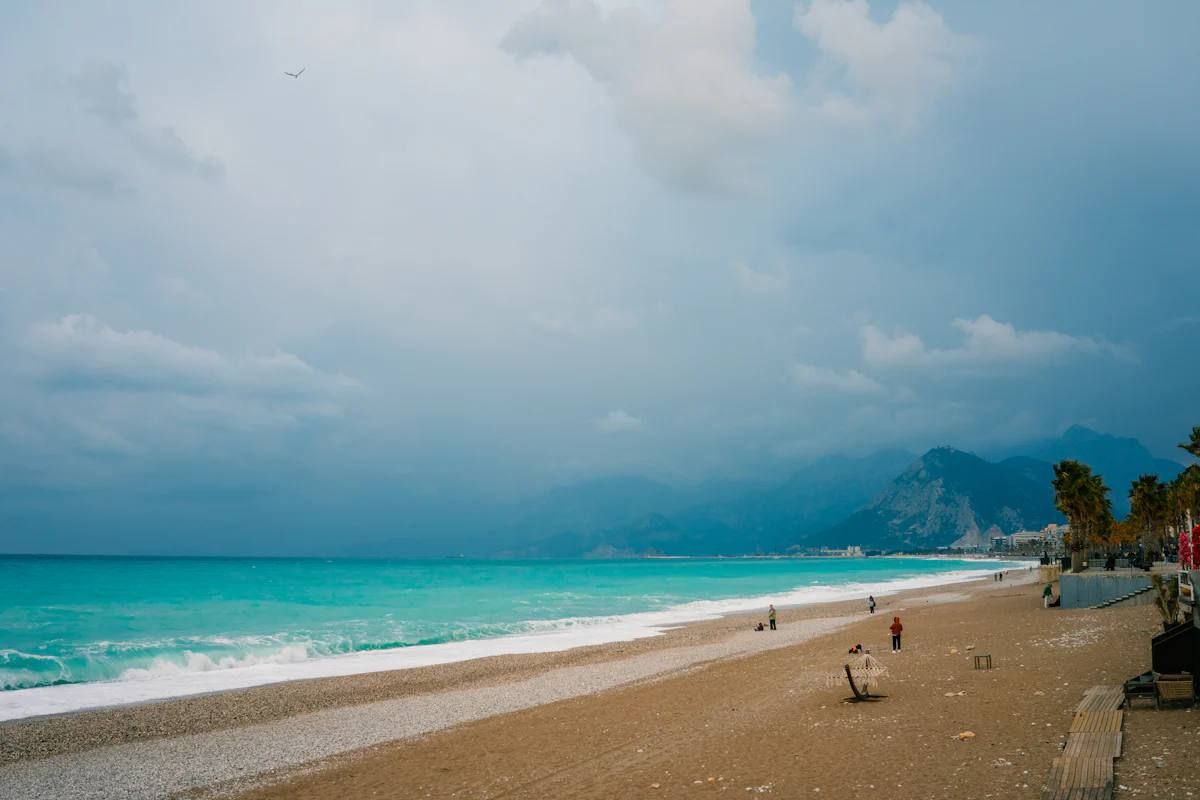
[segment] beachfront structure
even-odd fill
[[[1058,546],[1062,545],[1065,535],[1070,533],[1070,524],[1058,524],[1052,523],[1042,528],[1041,532],[1046,542],[1051,542]]]
[[[801,554],[807,556],[826,557],[859,558],[866,557],[866,553],[861,546],[854,545],[850,545],[843,549],[831,548],[822,546],[817,548],[804,548],[798,551]]]
[[[1069,525],[1050,524],[1038,531],[1020,531],[1010,534],[992,537],[992,551],[1015,551],[1036,554],[1059,551],[1062,547],[1064,534],[1069,533]]]

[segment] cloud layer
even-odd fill
[[[189,395],[236,393],[280,400],[337,398],[358,388],[358,384],[347,377],[320,372],[289,352],[231,358],[211,350],[185,345],[147,330],[117,331],[91,316],[77,314],[33,325],[28,338],[29,350],[46,383],[57,390],[156,392]]]
[[[918,335],[909,333],[887,334],[872,325],[865,326],[861,331],[863,356],[867,363],[881,367],[904,366],[939,367],[977,367],[1008,363],[1031,365],[1081,355],[1129,356],[1128,350],[1090,337],[1074,336],[1051,330],[1018,331],[1012,324],[997,321],[986,313],[973,320],[957,318],[952,324],[963,336],[962,346],[952,348],[928,348]]]
[[[501,42],[504,48],[519,58],[560,54],[570,56],[610,92],[621,120],[634,139],[647,167],[669,182],[690,189],[735,188],[743,182],[744,160],[782,126],[789,112],[791,82],[786,74],[762,75],[754,70],[755,26],[748,0],[669,0],[655,19],[633,6],[606,13],[593,0],[547,0],[514,24]]]
[[[720,477],[773,481],[821,453],[951,444],[980,450],[1056,433],[1074,422],[1142,439],[1165,456],[1195,420],[1194,297],[1200,296],[1200,217],[1195,3],[1164,1],[1151,16],[1135,6],[1041,5],[1034,26],[1021,6],[948,0],[752,2],[529,0],[516,5],[448,0],[435,3],[256,4],[234,15],[222,4],[0,7],[4,75],[0,171],[0,552],[27,540],[66,550],[86,532],[121,549],[151,551],[185,519],[235,544],[308,525],[306,542],[423,541],[482,494],[516,504],[545,487],[613,473],[692,483]]]
[[[815,86],[820,112],[836,122],[852,124],[891,124],[911,129],[937,99],[956,84],[976,45],[970,37],[952,31],[938,12],[921,0],[901,0],[887,21],[874,21],[867,0],[815,0],[797,5],[794,21],[797,29],[812,41],[821,54],[824,83]]]

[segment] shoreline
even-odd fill
[[[874,617],[857,600],[780,610],[780,631],[752,632],[753,614],[741,614],[680,627],[659,637],[553,653],[494,657],[430,668],[295,682],[133,706],[0,723],[0,800],[179,797],[284,800],[371,796],[382,798],[694,797],[697,789],[802,796],[823,786],[823,797],[859,797],[881,789],[897,799],[975,796],[1038,797],[1041,779],[1059,750],[1080,692],[1097,683],[1111,684],[1145,669],[1146,641],[1159,627],[1149,606],[1107,610],[1045,611],[1035,574],[1022,569],[1002,583],[986,580],[910,591],[883,598]],[[880,703],[846,704],[846,682],[827,681],[855,642],[861,642],[890,668]],[[904,653],[888,654],[886,625],[896,613],[906,622]],[[971,669],[972,652],[991,652],[997,662],[994,670]],[[1150,711],[1145,721],[1158,731],[1179,723]],[[980,743],[963,744],[956,734],[976,730]]]
[[[813,585],[772,594],[693,601],[657,611],[634,612],[610,617],[591,617],[548,620],[552,629],[500,636],[277,662],[269,659],[258,664],[216,670],[184,671],[153,678],[73,683],[0,691],[0,723],[196,697],[288,682],[360,676],[394,671],[435,667],[487,658],[553,653],[659,637],[681,627],[753,612],[773,602],[780,608],[793,609],[861,599],[872,593],[879,598],[984,578],[992,570],[966,569],[889,580],[871,584]],[[1020,569],[1021,561],[980,558],[996,565],[996,569]],[[972,560],[928,555],[929,559]]]
[[[1003,583],[976,581],[951,588],[928,588],[886,597],[873,617],[856,600],[781,610],[779,632],[752,632],[746,613],[678,628],[659,637],[550,654],[490,658],[436,667],[337,679],[301,681],[108,710],[0,723],[0,788],[0,798],[82,798],[246,795],[255,800],[373,795],[407,798],[411,796],[661,796],[613,783],[645,765],[642,751],[665,754],[668,775],[677,775],[679,759],[715,759],[712,748],[726,749],[725,718],[731,710],[773,741],[791,742],[797,714],[828,714],[848,692],[825,684],[832,665],[844,659],[846,642],[863,642],[891,666],[900,685],[883,686],[896,700],[859,707],[917,727],[918,741],[931,705],[966,710],[983,701],[984,719],[949,723],[955,729],[982,729],[1009,716],[1007,706],[1044,693],[1066,705],[1075,672],[1117,666],[1116,675],[1140,673],[1129,649],[1141,650],[1140,639],[1113,639],[1093,622],[1104,618],[1149,631],[1147,606],[1115,612],[1047,612],[1039,605],[1036,573],[1022,572]],[[478,782],[516,780],[519,769],[575,775],[570,792],[510,793],[508,783],[480,791]],[[575,774],[612,750],[593,741],[608,735],[622,725],[640,748],[600,776]],[[852,737],[857,726],[780,747],[829,748],[832,762],[863,744]],[[887,654],[887,621],[897,612],[920,637],[900,657]],[[978,674],[969,668],[970,654],[942,659],[978,642],[1001,658],[999,669]],[[899,718],[894,705],[914,681],[937,691]],[[976,680],[972,698],[942,699],[942,680]],[[997,679],[1016,680],[1018,694],[978,695]],[[871,757],[884,765],[911,758],[886,746]],[[500,761],[456,758],[463,752],[494,753]],[[660,728],[668,716],[683,726],[678,735]],[[871,767],[853,762],[852,775]],[[885,727],[877,738],[902,733]],[[893,796],[942,796],[899,792]]]
[[[751,625],[764,615],[758,610],[672,626],[657,636],[584,646],[550,652],[497,655],[443,664],[342,676],[319,677],[135,703],[0,721],[0,766],[99,747],[270,722],[304,714],[419,694],[514,682],[562,668],[608,663],[646,654],[722,641],[744,634],[757,634]],[[795,623],[832,617],[872,619],[884,617],[890,609],[928,597],[941,603],[1002,585],[980,578],[877,595],[879,607],[873,618],[863,609],[861,599],[845,599],[794,606],[781,606],[781,630]],[[947,592],[947,586],[961,591]]]
[[[1079,698],[1091,685],[1112,685],[1146,668],[1148,637],[1161,628],[1150,607],[1051,611],[1042,608],[1036,574],[1024,580],[967,584],[961,592],[917,592],[889,601],[879,620],[859,611],[845,624],[788,646],[712,661],[654,679],[459,724],[433,734],[396,741],[311,764],[220,785],[202,796],[235,796],[242,800],[316,800],[330,797],[423,798],[688,798],[719,793],[856,799],[880,794],[902,800],[973,797],[1038,798],[1052,761],[1059,756]],[[888,668],[878,703],[851,703],[845,680],[828,681],[845,660],[846,643],[862,641]],[[1118,761],[1118,780],[1135,795],[1184,798],[1184,792],[1162,791],[1163,763],[1153,741],[1145,738],[1126,746],[1148,748],[1158,761]],[[1178,729],[1191,715],[1138,709],[1143,729],[1171,737],[1182,747],[1177,771],[1181,790],[1197,787]],[[905,621],[905,646],[901,654],[890,654],[886,624],[894,611]],[[974,669],[973,654],[992,654],[994,669]]]

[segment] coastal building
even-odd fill
[[[1050,524],[1038,531],[1024,530],[1005,535],[993,536],[991,542],[991,549],[996,552],[1007,551],[1013,551],[1034,554],[1040,554],[1044,552],[1056,552],[1061,549],[1064,535],[1069,532],[1069,525]]]
[[[808,548],[803,551],[805,555],[825,557],[860,558],[866,557],[866,554],[861,546],[851,545],[843,549],[825,547],[815,548]]]

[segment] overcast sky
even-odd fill
[[[505,497],[590,476],[637,473],[680,482],[732,476],[768,476],[823,453],[950,444],[978,451],[1057,433],[1073,422],[1141,439],[1162,456],[1200,419],[1200,224],[1200,4],[1180,2],[740,2],[736,0],[399,3],[5,3],[0,8],[0,498],[0,549],[147,549],[141,528],[187,517],[226,531],[250,524],[266,503],[319,524],[323,512],[368,533],[409,500],[435,508],[464,487]]]

